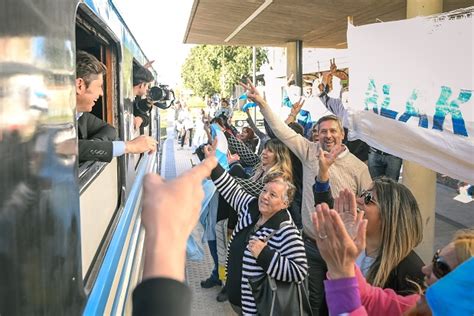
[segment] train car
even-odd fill
[[[115,127],[121,140],[131,140],[139,134],[133,127],[132,91],[132,71],[134,63],[143,65],[148,60],[113,3],[107,0],[23,1],[4,0],[0,6],[0,158],[0,315],[77,315],[130,314],[130,294],[140,277],[143,234],[140,224],[141,186],[143,174],[157,170],[159,154],[125,155],[113,159],[110,163],[96,162],[78,163],[78,149],[75,84],[75,61],[77,49],[84,50],[94,55],[108,67],[104,78],[104,96],[97,101],[92,113]],[[151,123],[143,132],[160,140],[159,110],[155,107],[151,112]]]

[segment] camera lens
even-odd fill
[[[162,100],[164,96],[164,92],[163,89],[157,86],[153,86],[149,91],[148,96],[151,100],[156,101],[160,101]]]

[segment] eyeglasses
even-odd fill
[[[444,260],[444,258],[439,256],[440,250],[437,250],[433,257],[432,262],[432,271],[435,276],[439,279],[440,279],[450,272],[451,272],[451,268],[449,266]]]
[[[367,205],[370,203],[377,204],[377,202],[373,197],[372,192],[368,190],[364,190],[360,195],[360,198],[363,198],[364,204]]]

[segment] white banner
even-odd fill
[[[348,42],[350,61],[350,77],[349,108],[352,128],[358,136],[370,145],[454,178],[474,183],[474,23],[471,7],[463,13],[447,13],[437,17],[408,19],[400,21],[374,24],[357,27],[348,26]]]

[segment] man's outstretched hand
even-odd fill
[[[155,277],[165,277],[184,281],[184,271],[186,242],[198,219],[204,194],[202,183],[210,174],[217,164],[217,159],[213,157],[208,157],[199,164],[172,180],[167,181],[157,174],[150,174],[145,176],[143,184],[142,211],[142,223],[146,231],[145,240],[145,262],[143,275],[144,279]]]

